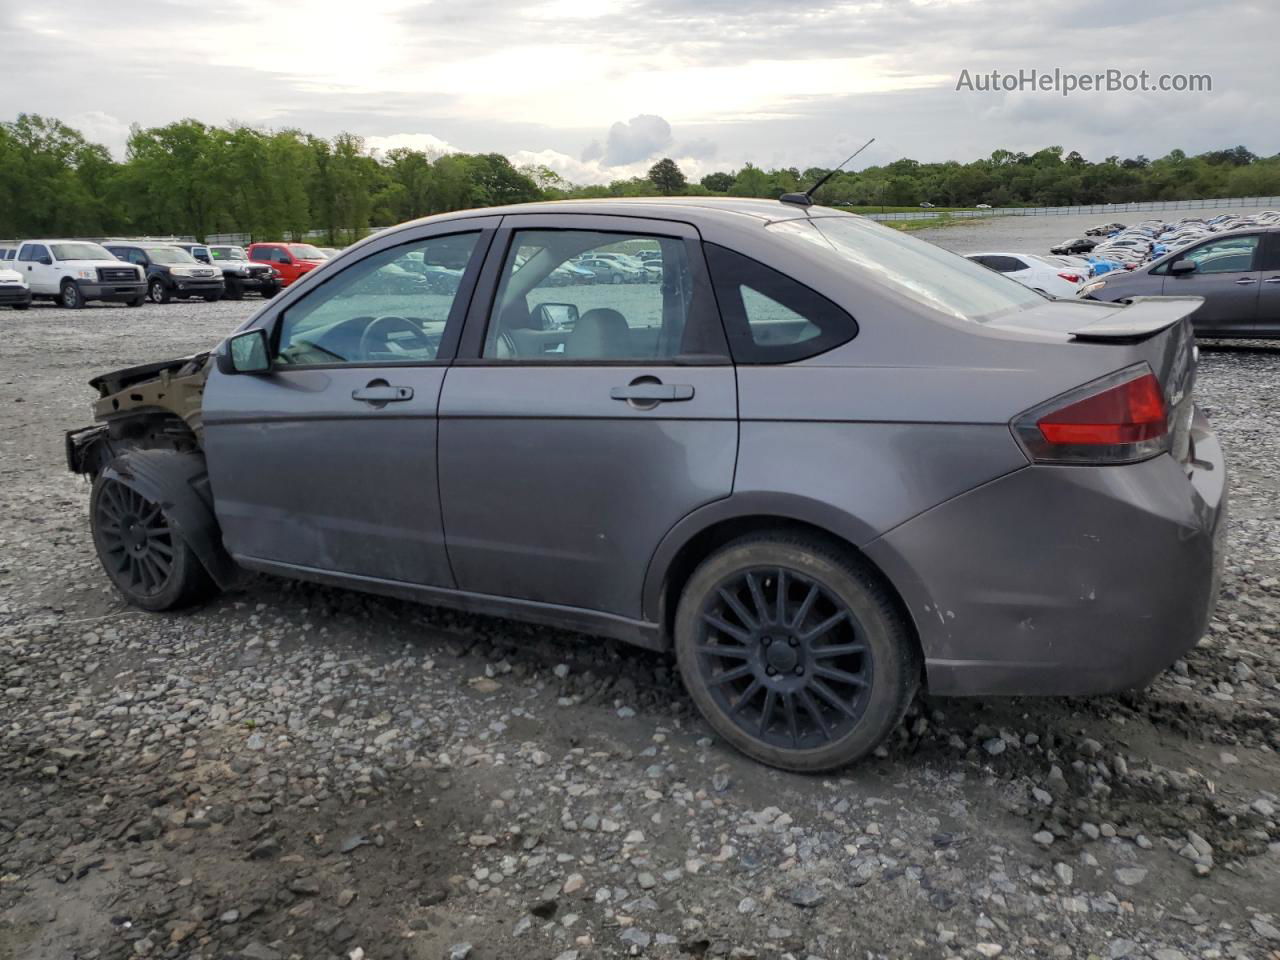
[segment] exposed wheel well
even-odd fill
[[[89,431],[83,442],[75,445],[73,463],[75,471],[94,477],[113,459],[123,452],[134,449],[200,453],[200,443],[190,426],[180,417],[169,411],[153,408],[135,410],[110,418],[105,425],[105,429]]]
[[[672,637],[675,615],[681,594],[692,573],[704,559],[726,544],[746,535],[777,532],[792,535],[801,535],[824,543],[852,559],[880,580],[891,595],[898,612],[910,635],[923,664],[923,654],[915,624],[900,594],[892,583],[867,556],[852,543],[819,526],[790,518],[765,515],[753,515],[721,521],[700,532],[681,548],[669,566],[662,592],[661,623],[666,636]]]

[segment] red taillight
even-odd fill
[[[1134,462],[1163,452],[1169,445],[1168,411],[1159,381],[1144,364],[1108,377],[1044,404],[1015,421],[1014,427],[1024,446],[1035,460],[1047,462],[1107,463]]]
[[[1067,281],[1073,283],[1080,283],[1082,279],[1078,274],[1064,272],[1060,272],[1057,276]]]

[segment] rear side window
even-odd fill
[[[733,359],[738,363],[759,364],[791,362],[815,356],[851,340],[859,331],[855,319],[836,304],[795,280],[763,264],[723,247],[709,243],[704,245],[718,303],[724,319]]]

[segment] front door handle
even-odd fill
[[[610,395],[612,399],[632,402],[638,404],[654,404],[662,402],[688,401],[694,396],[694,386],[686,384],[664,384],[660,382],[648,380],[611,388]]]
[[[1265,283],[1280,283],[1280,276],[1276,277],[1269,278],[1263,281]]]
[[[1238,285],[1245,285],[1252,284],[1257,282],[1256,278],[1241,278],[1233,282]]]
[[[352,391],[352,399],[375,404],[381,404],[407,401],[413,398],[414,392],[411,387],[390,385],[383,381],[377,381]]]

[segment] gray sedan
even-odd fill
[[[1205,303],[1191,316],[1196,335],[1210,337],[1280,338],[1280,228],[1254,228],[1215,235],[1190,247],[1168,253],[1157,260],[1128,271],[1110,272],[1083,287],[1081,295],[1090,299],[1114,302],[1138,296],[1201,296]]]
[[[89,517],[104,572],[130,603],[160,611],[205,599],[245,569],[580,630],[674,653],[691,698],[725,740],[758,760],[791,770],[827,770],[864,756],[892,731],[922,683],[935,695],[1094,694],[1141,686],[1200,639],[1215,602],[1226,494],[1220,445],[1192,401],[1194,298],[1138,300],[1127,306],[1048,299],[964,258],[859,217],[792,201],[682,199],[537,204],[454,213],[404,224],[367,239],[284,291],[211,352],[96,377],[95,424],[67,436],[69,468],[94,478]],[[661,250],[661,284],[562,285],[564,265],[620,246]],[[462,272],[456,290],[386,284],[409,261]]]

